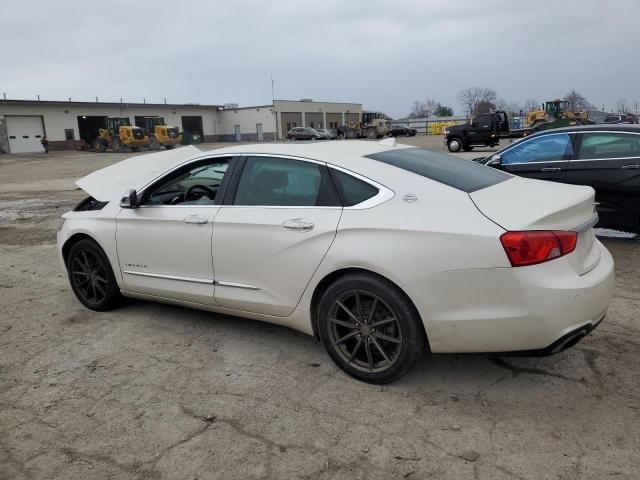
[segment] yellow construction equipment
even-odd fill
[[[548,123],[547,128],[556,128],[562,126],[566,126],[578,123],[581,124],[588,123],[588,111],[578,112],[574,112],[568,111],[568,101],[557,99],[556,100],[548,101],[542,104],[542,109],[530,112],[527,116],[527,121],[530,127],[536,127],[543,123]]]
[[[162,117],[144,117],[144,125],[136,123],[144,129],[148,134],[150,138],[150,147],[154,149],[160,149],[164,146],[168,150],[181,143],[181,135],[178,127],[170,126],[166,125]]]
[[[365,137],[371,139],[380,138],[388,135],[391,129],[390,121],[385,118],[378,112],[362,112],[362,122],[351,122],[347,123],[346,137],[352,139]]]
[[[107,128],[103,128],[99,129],[99,136],[93,142],[93,148],[95,152],[105,152],[108,150],[122,152],[129,148],[133,151],[138,151],[140,148],[149,146],[149,137],[146,136],[142,128],[135,126],[131,126],[128,118],[107,118]]]

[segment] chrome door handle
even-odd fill
[[[624,165],[620,168],[625,169],[640,169],[640,165],[636,164],[631,164],[629,165]]]
[[[314,224],[310,222],[307,222],[300,218],[293,218],[295,219],[290,219],[283,222],[282,225],[283,228],[291,230],[301,230],[306,231],[310,230],[314,228]]]
[[[561,168],[555,167],[548,167],[540,169],[542,170],[540,171],[544,172],[557,172],[561,171]]]
[[[201,215],[190,215],[185,217],[184,217],[182,221],[186,224],[196,224],[194,225],[207,224],[209,220],[205,217]]]

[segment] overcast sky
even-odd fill
[[[522,103],[532,96],[540,101],[560,97],[574,87],[598,107],[614,108],[620,98],[626,98],[631,105],[640,100],[640,25],[640,0],[497,1],[484,0],[428,1],[424,0],[376,1],[321,0],[316,2],[258,1],[113,1],[108,2],[25,0],[18,2],[3,1],[0,16],[0,91],[12,99],[58,99],[119,101],[154,102],[217,104],[235,102],[243,106],[271,103],[271,74],[275,80],[275,98],[362,102],[366,109],[381,110],[397,118],[408,113],[414,100],[433,98],[459,112],[463,110],[456,98],[459,90],[471,86],[492,87],[508,101]]]

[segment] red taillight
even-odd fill
[[[522,266],[539,264],[570,253],[575,249],[577,240],[577,233],[570,231],[519,231],[517,232],[506,232],[500,238],[501,242],[510,261],[512,266]]]

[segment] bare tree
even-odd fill
[[[511,116],[519,116],[521,108],[519,104],[515,102],[509,102],[509,103],[505,109]]]
[[[528,113],[534,111],[539,110],[541,106],[541,104],[537,99],[533,98],[530,98],[525,101],[524,109],[526,113]]]
[[[428,99],[423,102],[418,101],[414,101],[412,108],[407,118],[423,118],[427,117],[432,116],[438,107],[439,103],[432,99]]]
[[[617,107],[618,112],[622,113],[626,113],[629,109],[629,105],[626,99],[622,98],[618,100]]]
[[[634,110],[636,115],[638,114],[640,107],[640,103],[637,99],[635,102],[634,100]]]
[[[572,112],[577,112],[591,109],[592,105],[587,99],[574,89],[572,89],[569,93],[564,96],[564,100],[567,101],[567,109]]]
[[[495,103],[497,100],[497,93],[492,88],[470,87],[458,93],[458,100],[468,114],[472,116],[478,114],[478,105],[481,104],[485,109],[488,105],[492,105],[495,109]]]

